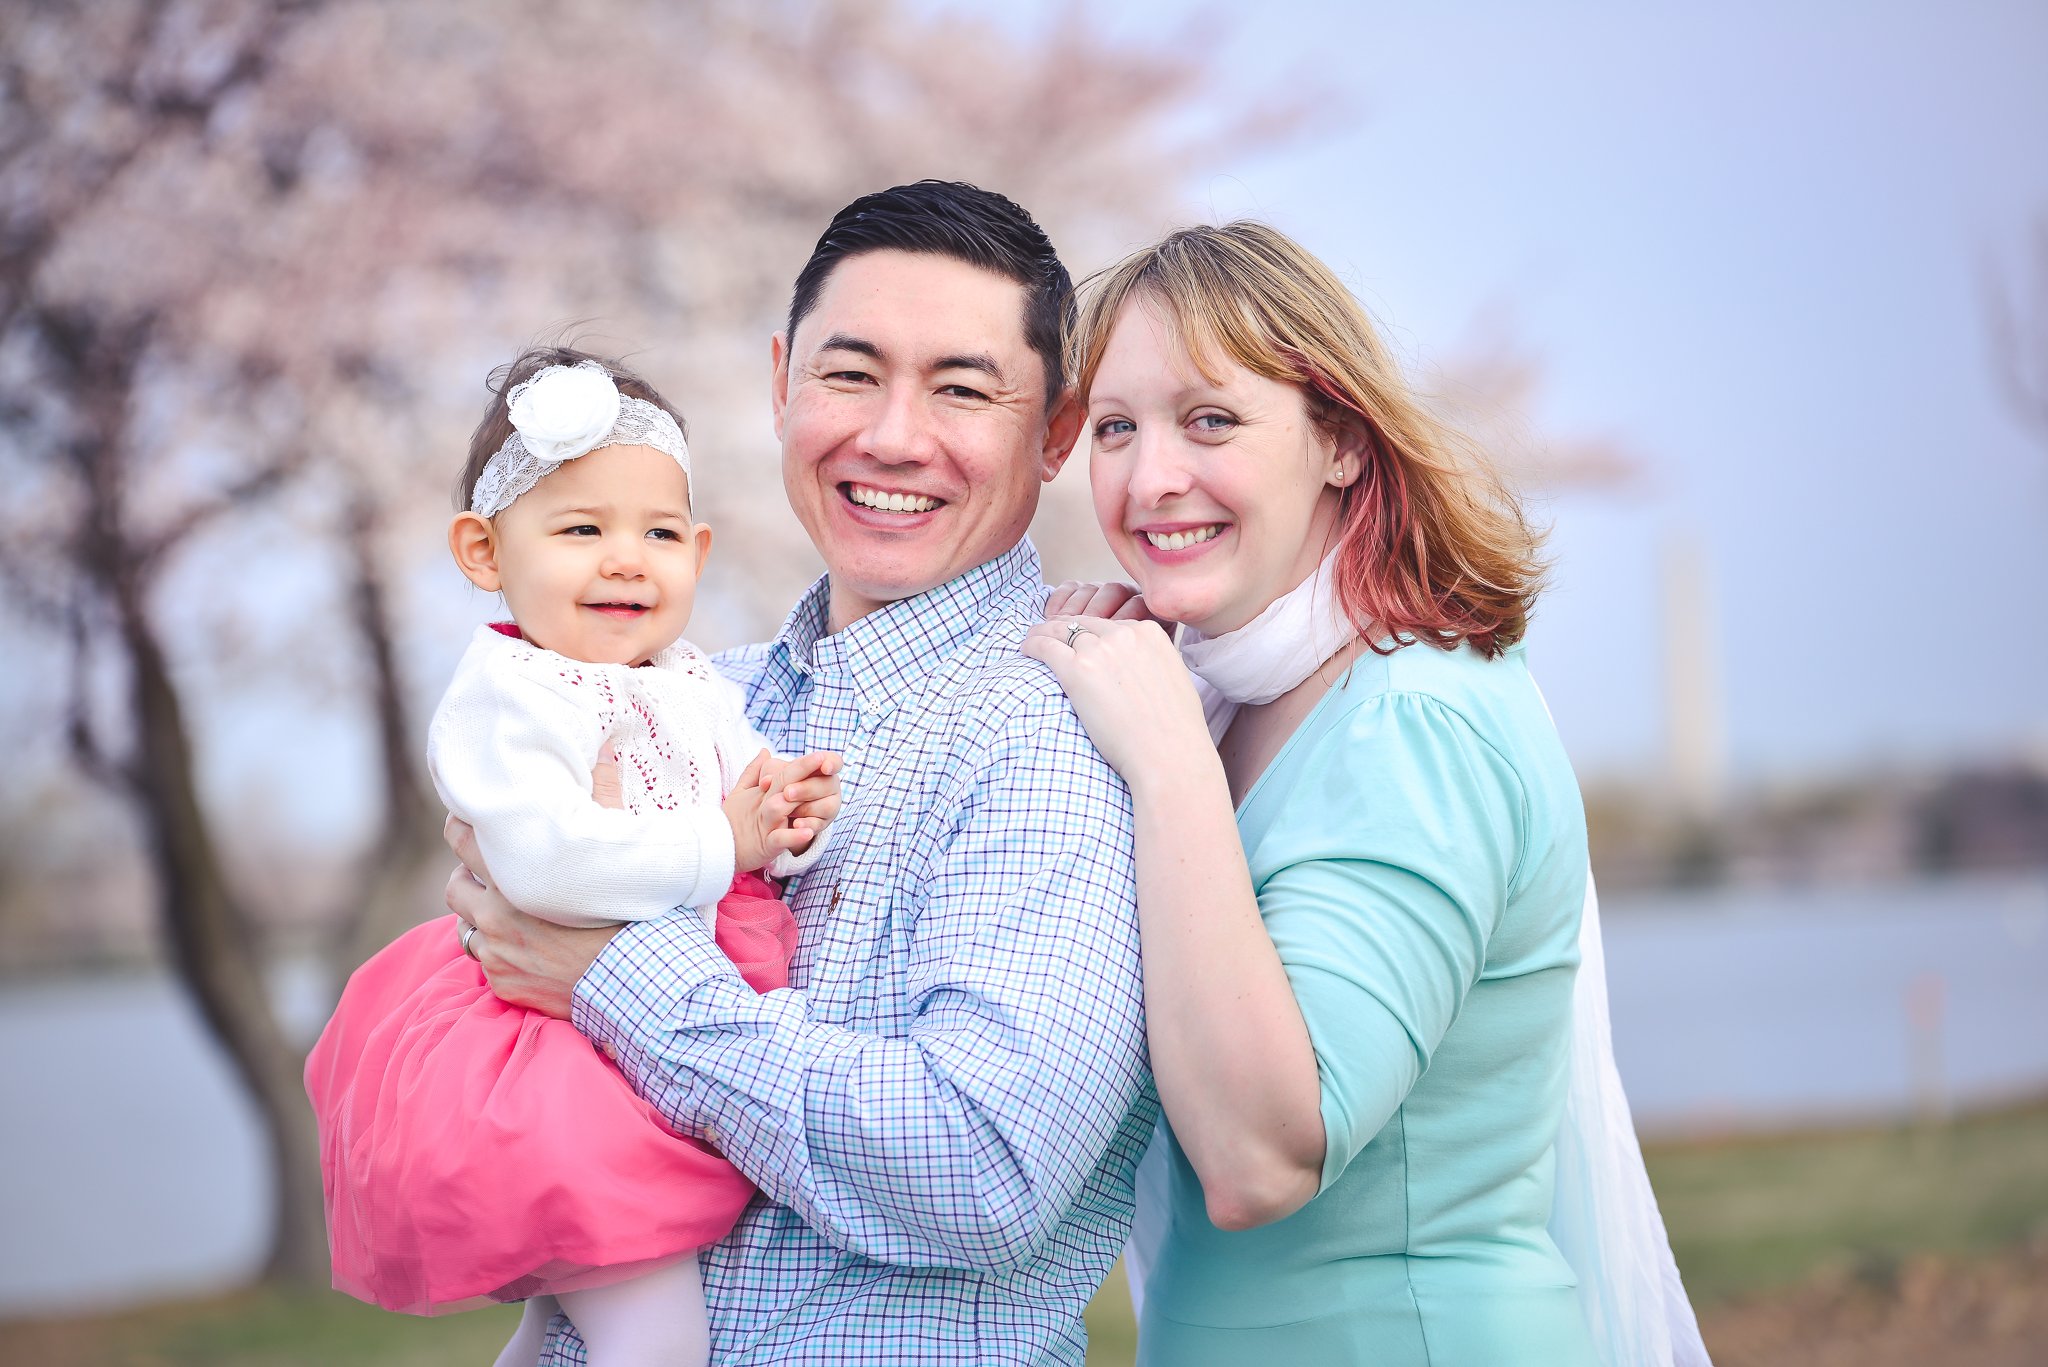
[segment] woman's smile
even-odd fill
[[[1217,541],[1233,528],[1229,522],[1149,524],[1132,528],[1132,532],[1139,547],[1150,559],[1162,564],[1186,564],[1209,552],[1218,549]]]

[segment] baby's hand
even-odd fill
[[[748,766],[722,805],[734,834],[736,871],[759,871],[782,852],[799,853],[808,848],[839,810],[839,756],[822,752],[783,762],[764,749]]]
[[[789,824],[792,831],[801,836],[801,842],[788,847],[792,853],[804,853],[839,813],[841,805],[840,755],[829,752],[816,752],[785,761],[771,761],[763,775],[764,786],[794,804]]]

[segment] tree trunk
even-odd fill
[[[259,1109],[273,1166],[278,1207],[265,1275],[295,1283],[324,1285],[328,1279],[328,1258],[316,1129],[302,1084],[303,1055],[284,1036],[271,1004],[249,919],[229,888],[198,796],[192,751],[182,707],[132,571],[117,566],[109,586],[130,675],[131,711],[136,727],[132,782],[142,811],[162,916],[179,973]]]
[[[453,864],[439,836],[440,809],[425,774],[420,745],[411,725],[389,611],[384,567],[377,554],[378,510],[370,495],[360,487],[353,492],[343,531],[350,569],[349,621],[371,676],[370,694],[380,762],[384,819],[351,908],[344,909],[334,950],[338,981],[395,936],[441,909],[436,889],[427,882],[427,870]]]

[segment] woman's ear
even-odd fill
[[[460,570],[474,585],[488,592],[497,592],[501,587],[493,527],[487,520],[474,512],[465,511],[457,514],[451,522],[448,533],[450,550]]]
[[[1355,413],[1345,412],[1339,417],[1331,448],[1331,468],[1326,482],[1336,487],[1347,488],[1357,484],[1374,449],[1374,438],[1365,419]]]

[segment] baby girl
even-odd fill
[[[473,440],[449,545],[470,581],[503,596],[512,621],[479,628],[429,728],[429,767],[449,812],[472,826],[493,878],[515,906],[566,925],[591,925],[699,914],[756,990],[783,988],[795,939],[794,918],[762,874],[791,878],[815,862],[839,804],[837,755],[776,759],[704,655],[683,639],[712,532],[692,517],[690,456],[674,409],[623,367],[572,350],[529,351],[508,369]],[[499,1367],[534,1363],[550,1316],[559,1308],[577,1324],[595,1367],[705,1363],[709,1344],[696,1253],[729,1231],[754,1189],[709,1147],[674,1134],[570,1024],[498,1000],[469,954],[471,930],[449,916],[409,931],[356,972],[307,1064],[306,1080],[319,1123],[336,1287],[385,1308],[427,1315],[501,1300],[528,1302]],[[623,808],[596,801],[592,784],[604,760],[615,760]]]

